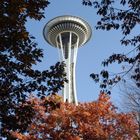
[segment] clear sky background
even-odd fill
[[[92,80],[89,75],[93,72],[98,73],[104,68],[101,64],[102,61],[113,53],[127,52],[128,50],[124,47],[122,47],[120,43],[120,39],[122,38],[121,33],[120,31],[108,31],[110,32],[95,29],[96,24],[99,18],[94,8],[93,7],[83,6],[82,4],[82,0],[52,0],[51,3],[46,10],[45,14],[46,18],[38,22],[33,20],[29,20],[27,24],[28,31],[34,36],[36,37],[36,41],[38,44],[38,46],[44,50],[44,57],[42,61],[42,63],[37,64],[34,68],[42,70],[47,69],[52,65],[54,65],[59,59],[57,49],[52,47],[44,40],[42,32],[45,24],[50,20],[58,16],[65,15],[72,15],[77,16],[82,18],[86,21],[88,22],[92,29],[92,36],[88,43],[84,45],[85,46],[79,48],[77,62],[76,71],[76,75],[77,91],[78,101],[82,102],[86,102],[96,100],[99,94],[100,89],[99,85],[95,84],[93,80]],[[115,104],[119,105],[121,100],[120,97],[120,93],[119,86],[117,86],[112,89],[112,94],[111,96],[112,100]],[[120,66],[116,64],[114,64],[109,66],[108,70],[114,73],[120,71]]]

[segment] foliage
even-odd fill
[[[0,138],[5,137],[10,140],[12,139],[9,135],[6,130],[17,130],[23,131],[26,129],[27,125],[30,121],[30,118],[33,114],[32,108],[29,105],[19,109],[19,104],[25,101],[29,94],[33,93],[37,94],[42,97],[47,93],[57,92],[63,85],[65,78],[64,67],[63,69],[64,64],[57,63],[55,66],[50,67],[50,70],[38,71],[40,70],[35,70],[31,67],[41,61],[42,56],[43,58],[43,52],[41,49],[37,48],[37,44],[34,37],[27,31],[26,26],[27,19],[41,20],[44,16],[44,9],[48,6],[49,2],[46,0],[36,0],[38,1],[30,0],[19,0],[21,1],[14,0],[8,1],[10,0],[0,0],[0,37],[1,35],[0,42],[0,99]],[[19,122],[22,121],[22,123]]]
[[[125,101],[123,103],[124,108],[126,111],[130,111],[134,113],[135,114],[135,118],[137,122],[139,125],[139,134],[140,132],[140,88],[137,87],[135,83],[135,81],[133,81],[130,79],[124,84],[123,88],[122,93],[123,91],[123,95],[125,99]]]
[[[116,113],[116,109],[110,100],[110,97],[104,93],[100,93],[98,100],[90,103],[81,103],[77,106],[69,103],[65,103],[61,102],[61,97],[57,95],[52,95],[41,100],[37,98],[31,98],[29,103],[32,103],[35,114],[32,120],[31,124],[28,128],[28,133],[24,134],[17,131],[11,132],[13,136],[18,138],[20,140],[45,140],[43,139],[52,140],[80,140],[80,139],[87,140],[108,140],[106,139],[123,140],[138,139],[140,137],[137,131],[138,127],[136,122],[133,119],[133,115],[130,113]],[[20,106],[27,105],[24,104]]]
[[[138,0],[121,0],[117,1],[113,0],[83,0],[83,5],[93,6],[97,11],[97,15],[99,15],[100,19],[97,23],[96,29],[106,30],[109,31],[113,29],[118,30],[122,32],[123,37],[120,41],[122,45],[127,46],[131,46],[132,50],[126,54],[113,54],[107,59],[102,62],[103,66],[105,67],[112,63],[116,62],[119,64],[128,64],[129,68],[129,69],[123,66],[123,70],[119,73],[112,76],[111,76],[109,72],[105,70],[102,70],[100,74],[91,74],[91,76],[95,81],[96,82],[101,82],[100,87],[105,90],[108,86],[112,86],[119,82],[122,79],[124,79],[125,75],[129,73],[130,71],[134,70],[135,72],[131,77],[131,78],[136,80],[136,84],[139,88],[140,86],[140,35],[138,31],[138,34],[131,37],[132,31],[138,29],[140,21],[140,1]],[[136,53],[131,53],[134,52]]]

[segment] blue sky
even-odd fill
[[[38,46],[44,50],[44,57],[42,61],[42,63],[37,64],[34,68],[42,70],[47,69],[52,65],[53,65],[59,60],[58,58],[58,54],[57,49],[50,46],[44,39],[42,33],[44,25],[50,20],[58,16],[65,15],[71,15],[78,16],[82,18],[88,22],[92,29],[92,36],[88,43],[83,46],[84,47],[79,48],[77,62],[76,73],[77,93],[78,97],[78,101],[82,102],[86,102],[96,100],[99,94],[100,89],[98,85],[94,83],[94,82],[89,75],[93,72],[98,73],[104,68],[101,66],[101,62],[106,58],[113,53],[125,52],[127,51],[125,47],[122,47],[119,40],[122,38],[121,33],[118,31],[112,31],[106,32],[108,31],[95,30],[95,26],[97,21],[99,18],[96,14],[96,12],[93,7],[87,7],[82,5],[82,0],[67,0],[69,1],[63,0],[52,0],[50,5],[46,9],[46,13],[45,11],[46,18],[38,22],[33,20],[29,20],[27,24],[27,27],[29,31],[32,35],[36,37],[36,41],[38,44]],[[120,102],[120,94],[119,87],[117,86],[112,89],[112,99],[115,104],[119,104]],[[118,65],[114,64],[109,66],[109,70],[112,72],[119,72],[120,69]]]

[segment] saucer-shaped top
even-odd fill
[[[57,47],[57,42],[59,42],[58,37],[59,34],[62,34],[67,36],[70,31],[73,35],[72,36],[72,46],[77,41],[75,41],[78,36],[79,40],[78,47],[79,45],[79,47],[86,43],[90,38],[92,33],[92,31],[88,23],[82,19],[78,17],[66,15],[64,16],[60,16],[53,19],[48,22],[45,26],[43,30],[43,34],[46,41],[50,44],[55,47]]]

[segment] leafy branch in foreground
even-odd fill
[[[26,102],[26,100],[31,93],[37,95],[37,94],[42,97],[48,93],[57,92],[63,87],[63,83],[66,79],[65,78],[64,67],[63,69],[64,64],[58,63],[54,66],[51,67],[49,71],[47,70],[43,70],[41,71],[33,69],[33,65],[37,65],[41,60],[43,56],[43,50],[38,47],[34,37],[27,31],[26,24],[28,19],[33,19],[38,21],[45,17],[43,12],[48,5],[50,3],[46,0],[36,0],[38,1],[29,0],[23,1],[25,0],[16,1],[18,0],[1,0],[0,3],[0,46],[0,139],[4,138],[9,140],[14,140],[10,135],[7,130],[18,130],[22,132],[26,131],[27,125],[30,121],[30,117],[32,116],[32,112],[30,106],[26,106],[20,111],[19,104]],[[20,119],[16,118],[20,115]]]
[[[130,52],[129,51],[126,55],[119,53],[121,54],[113,54],[107,59],[103,62],[103,66],[107,66],[115,62],[119,62],[117,63],[123,65],[124,63],[128,65],[128,70],[124,69],[123,68],[124,71],[113,76],[110,75],[108,71],[104,70],[99,74],[91,74],[91,76],[95,81],[96,82],[101,82],[100,87],[105,90],[108,86],[115,85],[122,79],[124,79],[126,74],[127,74],[131,71],[135,71],[134,72],[131,76],[131,78],[136,80],[136,84],[139,88],[140,86],[140,34],[135,35],[131,38],[131,34],[134,29],[136,30],[139,26],[140,20],[139,14],[140,16],[140,1],[138,0],[121,0],[117,1],[111,0],[83,0],[83,5],[92,6],[97,10],[97,15],[99,15],[100,19],[97,23],[96,29],[104,30],[109,31],[113,29],[121,31],[123,36],[121,40],[120,41],[122,45],[127,46],[131,46],[132,48]],[[132,54],[132,52],[136,52]]]

